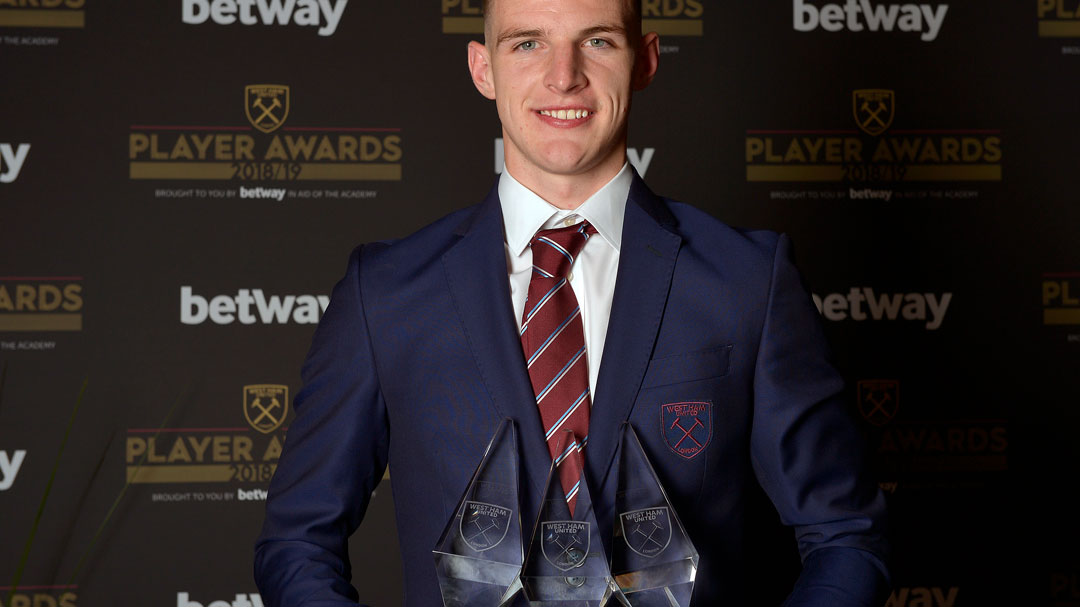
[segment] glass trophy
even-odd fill
[[[513,421],[505,418],[498,426],[463,496],[433,552],[444,607],[496,607],[509,586],[517,582],[523,559],[520,517],[518,452]]]
[[[544,499],[537,516],[520,578],[520,588],[528,605],[532,607],[598,607],[617,604],[629,606],[610,574],[608,562],[595,516],[592,500],[583,470],[571,500],[575,504],[572,513],[559,475],[558,460],[553,462],[549,471]],[[572,432],[564,430],[557,453],[569,453],[575,458],[576,441]],[[512,587],[506,597],[507,604],[516,588]]]
[[[632,427],[624,422],[619,451],[619,474],[616,498],[616,518],[612,549],[611,568],[616,583],[633,607],[687,607],[690,602],[700,557],[675,512]]]

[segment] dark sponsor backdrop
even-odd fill
[[[253,540],[311,334],[353,245],[400,236],[483,197],[496,176],[499,129],[493,106],[477,94],[465,72],[465,42],[478,36],[479,1],[463,0],[406,4],[355,0],[234,3],[71,0],[64,2],[0,2],[0,539],[0,601],[5,605],[260,605],[250,572]],[[896,550],[893,605],[1079,605],[1080,581],[1075,514],[1077,365],[1080,361],[1080,221],[1076,177],[1080,159],[1080,6],[1071,0],[908,4],[876,0],[735,2],[644,1],[645,25],[662,33],[661,69],[654,85],[634,98],[630,158],[655,191],[696,204],[732,224],[788,231],[848,384],[851,411],[864,431],[892,510]],[[366,602],[395,606],[401,594],[390,481],[383,482],[352,545],[354,578]],[[753,562],[761,605],[778,604],[795,569],[794,543],[762,498]],[[294,9],[266,25],[260,6]]]

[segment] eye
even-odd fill
[[[528,51],[537,49],[537,41],[528,40],[520,43],[514,48],[518,49]]]
[[[603,48],[608,46],[608,42],[605,40],[597,38],[587,40],[587,45],[592,48]]]

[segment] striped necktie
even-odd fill
[[[552,458],[556,465],[571,513],[573,513],[584,460],[583,451],[587,442],[590,407],[589,376],[580,306],[569,283],[570,271],[574,260],[596,229],[586,222],[577,225],[538,232],[531,242],[533,270],[523,315],[521,338],[530,377]],[[566,430],[571,430],[575,439],[568,444],[560,444]]]

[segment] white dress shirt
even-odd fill
[[[568,226],[586,220],[597,229],[600,238],[590,238],[572,266],[568,279],[581,307],[589,375],[590,394],[595,401],[596,382],[602,357],[617,273],[625,206],[633,176],[627,163],[620,172],[576,209],[566,210],[555,207],[521,184],[506,171],[501,174],[498,189],[504,221],[506,254],[512,301],[519,331],[532,273],[532,251],[529,244],[538,230]]]

